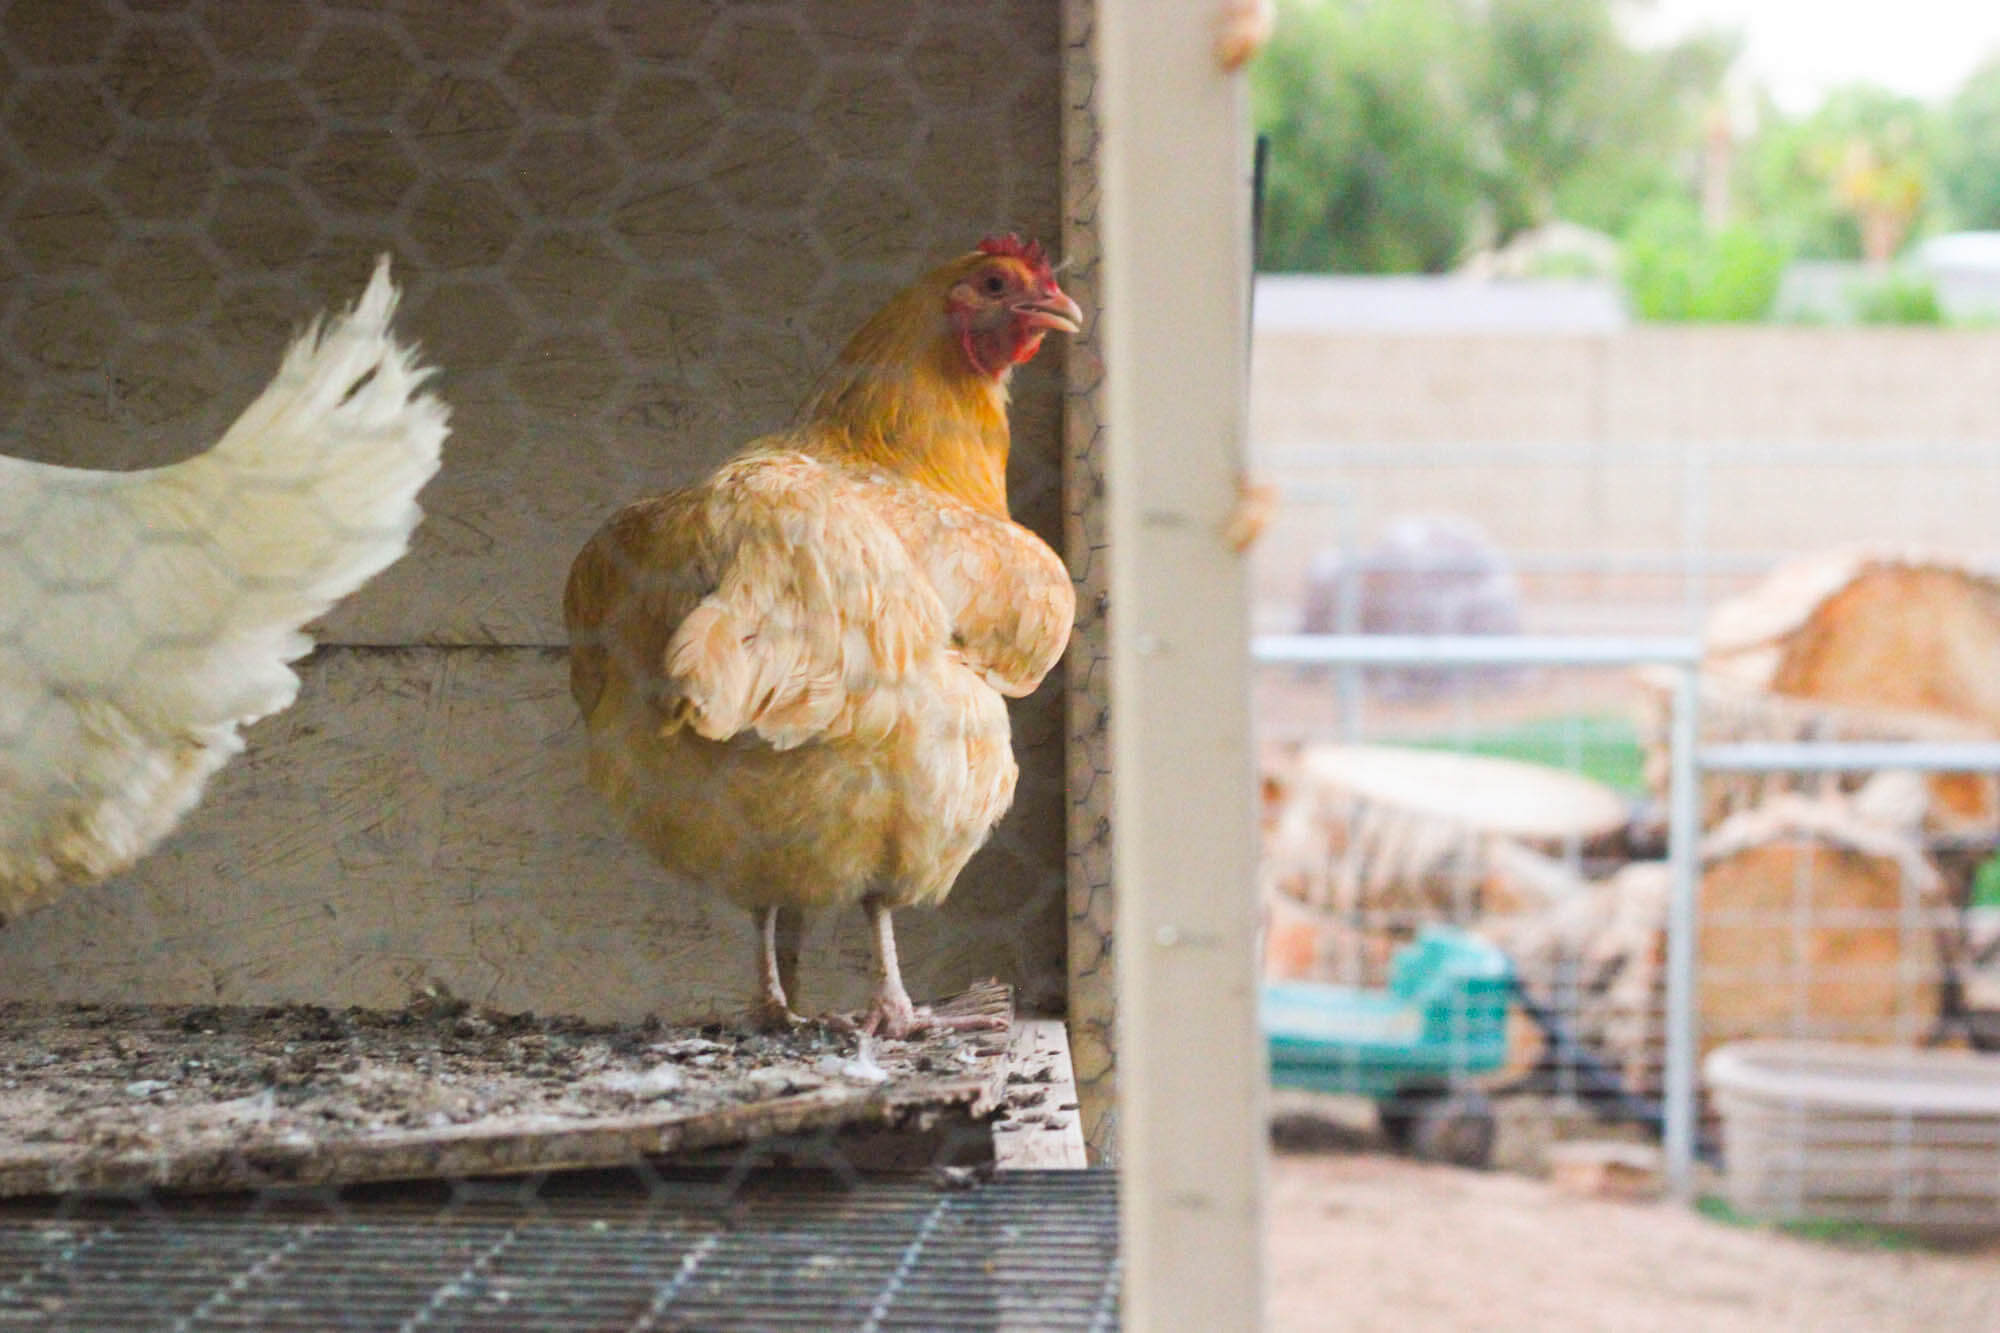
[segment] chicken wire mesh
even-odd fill
[[[1988,706],[1995,557],[1980,516],[1996,497],[1995,416],[1976,385],[1996,348],[1986,333],[1927,337],[1789,330],[1362,337],[1289,323],[1259,328],[1252,428],[1261,463],[1286,498],[1257,558],[1258,627],[1266,634],[1454,635],[1469,646],[1376,667],[1266,662],[1257,688],[1266,771],[1264,892],[1269,975],[1384,988],[1424,927],[1452,926],[1499,947],[1519,992],[1503,1042],[1442,1061],[1420,1103],[1446,1083],[1509,1096],[1497,1104],[1496,1161],[1548,1170],[1552,1140],[1656,1135],[1667,1054],[1667,792],[1675,670],[1653,665],[1681,652],[1698,656],[1701,839],[1694,995],[1699,1057],[1735,1041],[1784,1039],[1854,1045],[1861,1063],[1748,1100],[1701,1082],[1702,1144],[1722,1151],[1733,1196],[1759,1214],[1841,1216],[1897,1224],[1994,1222],[2000,1155],[1990,1108],[1929,1106],[1931,1047],[1958,1048],[1958,1074],[1977,1079],[1992,1046],[1987,864],[1999,835],[1991,773],[1895,772],[1895,750],[1826,773],[1735,767],[1749,744],[1982,742],[2000,722]],[[1540,640],[1552,660],[1473,661],[1494,635]],[[1611,666],[1559,665],[1581,643]]]
[[[1069,917],[1066,938],[1070,977],[1068,1022],[1088,1142],[1101,1159],[1115,1162],[1117,1149],[1113,1031],[1116,1017],[1112,949],[1115,908],[1111,869],[1109,730],[1108,545],[1104,507],[1104,434],[1098,166],[1101,144],[1094,89],[1095,0],[1067,0],[1063,7],[1063,241],[1066,283],[1085,309],[1101,312],[1073,343],[1064,406],[1064,536],[1078,595],[1069,658],[1067,733]]]
[[[614,1156],[703,1147],[702,1135],[652,1113],[739,1073],[831,1112],[783,1123],[789,1159],[843,1172],[882,1155],[838,1129],[845,1115],[914,1135],[896,1165],[979,1163],[993,1136],[963,1125],[1041,1085],[1021,1046],[913,1044],[904,1054],[824,1033],[780,1052],[723,1026],[755,994],[757,933],[749,914],[665,875],[589,789],[564,662],[563,577],[579,546],[617,505],[699,478],[749,439],[792,421],[853,327],[900,288],[995,230],[1085,244],[1088,194],[1065,198],[1061,7],[989,3],[574,4],[15,3],[0,6],[0,424],[33,486],[10,487],[8,667],[48,665],[36,642],[71,642],[99,673],[135,655],[158,674],[213,645],[175,613],[232,610],[284,586],[314,540],[294,517],[234,546],[217,531],[256,531],[260,488],[323,500],[331,470],[203,483],[210,520],[70,503],[98,483],[35,465],[128,472],[200,456],[265,384],[301,326],[352,306],[382,253],[402,291],[393,331],[429,367],[452,428],[408,552],[315,623],[295,702],[258,725],[168,839],[106,883],[68,888],[0,931],[14,1099],[53,1128],[122,1157],[147,1210],[147,1180],[295,1189],[319,1170],[290,1138],[329,1133],[444,1133],[481,1117],[654,1116]],[[1069,1004],[1066,820],[1101,823],[1102,792],[1069,809],[1063,691],[1055,682],[1008,707],[1020,772],[1012,809],[940,911],[896,915],[904,980],[922,1002],[998,977],[1017,1015],[1061,1015]],[[1088,467],[1091,443],[1064,444],[1060,337],[1014,380],[1006,487],[1013,517],[1061,548],[1065,465]],[[877,943],[852,909],[815,915],[795,980],[808,1013],[859,1007]],[[331,372],[321,389],[340,410],[410,386],[390,354]],[[565,1150],[536,1161],[532,1126],[508,1160],[434,1156],[437,1174],[575,1164]],[[9,728],[38,727],[105,683],[63,679]],[[202,595],[160,552],[208,546],[208,574],[250,576]],[[299,1238],[271,1233],[271,1246],[201,1299],[262,1281]],[[88,1283],[67,1241],[33,1261],[62,1282]],[[54,1093],[21,1077],[49,1060],[82,1062]],[[1079,1107],[1065,1091],[1028,1114],[1073,1129]],[[908,1077],[932,1099],[891,1106],[875,1085]],[[362,521],[388,559],[406,522]],[[45,1186],[89,1178],[44,1153]],[[149,1213],[153,1239],[171,1253],[178,1221]],[[1104,1320],[1103,1277],[1081,1326]],[[34,1026],[53,1003],[73,1026]],[[66,852],[65,878],[98,873]],[[126,577],[158,566],[161,590]]]
[[[710,1329],[1018,1327],[1095,1330],[1116,1328],[1116,1202],[1109,1172],[1015,1174],[976,1190],[945,1190],[903,1178],[830,1188],[824,1177],[766,1177],[748,1189],[723,1191],[717,1176],[569,1176],[525,1188],[379,1191],[332,1208],[311,1198],[251,1209],[213,1202],[137,1209],[105,1203],[24,1225],[0,1225],[0,1316],[51,1329],[104,1330],[169,1326],[188,1329]]]
[[[306,317],[353,300],[376,252],[396,253],[406,297],[398,328],[420,344],[454,413],[454,442],[410,554],[327,621],[304,700],[211,796],[143,884],[93,898],[94,989],[120,976],[119,998],[273,999],[309,984],[369,1002],[396,1002],[419,974],[491,1003],[644,1013],[666,985],[694,1005],[736,998],[663,942],[716,932],[707,908],[669,906],[646,859],[597,827],[563,738],[572,706],[558,688],[562,575],[589,532],[619,504],[699,476],[748,439],[787,422],[859,318],[926,267],[1000,226],[1057,234],[1056,14],[993,6],[571,6],[519,14],[500,6],[42,6],[10,5],[8,308],[11,424],[22,457],[123,468],[189,455],[221,432]],[[1053,689],[1020,709],[1016,745],[1028,758],[1013,821],[937,922],[913,925],[908,960],[929,993],[997,968],[1044,1011],[1061,995],[1061,735]],[[1059,537],[1058,377],[1038,366],[1017,384],[1009,501],[1028,526]],[[63,903],[7,939],[14,984],[58,994],[80,979],[58,941],[80,937]],[[275,904],[330,895],[336,946],[252,961],[295,933]],[[273,859],[244,858],[244,819],[324,834]],[[151,912],[166,901],[192,908],[175,948],[161,950]],[[495,968],[504,956],[585,953],[589,968]],[[562,880],[587,859],[596,886],[585,914]],[[866,948],[851,925],[812,961]],[[309,713],[314,699],[355,714],[337,727]],[[844,962],[811,983],[839,1003]]]

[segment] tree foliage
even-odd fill
[[[1382,272],[1442,270],[1475,244],[1496,242],[1557,216],[1618,231],[1645,202],[1686,174],[1699,125],[1733,53],[1726,41],[1706,36],[1654,51],[1631,48],[1615,24],[1613,0],[1289,0],[1253,81],[1258,124],[1273,139],[1266,208],[1266,268]]]
[[[1628,232],[1625,244],[1625,285],[1635,313],[1645,319],[1664,321],[1734,322],[1761,320],[1769,313],[1777,294],[1785,261],[1784,251],[1758,229],[1739,222],[1712,231],[1706,228],[1690,201],[1663,195],[1642,212]]]
[[[1937,136],[1933,113],[1920,102],[1878,87],[1857,85],[1836,91],[1806,117],[1788,118],[1767,102],[1760,110],[1758,132],[1747,147],[1741,190],[1743,210],[1796,257],[1816,259],[1889,259],[1920,226],[1931,195],[1932,159]]]
[[[1619,231],[1648,199],[1676,185],[1692,164],[1702,124],[1734,52],[1728,40],[1710,34],[1657,50],[1634,50],[1619,32],[1610,0],[1490,0],[1474,32],[1482,35],[1478,105],[1497,142],[1500,156],[1488,183],[1498,241],[1557,216],[1608,231]]]
[[[1659,318],[1757,318],[1784,259],[1869,260],[1883,268],[1917,238],[1946,229],[2000,227],[2000,55],[1976,71],[1952,99],[1936,107],[1866,84],[1838,90],[1806,115],[1788,115],[1766,97],[1749,109],[1722,96],[1737,40],[1707,32],[1666,47],[1636,48],[1625,39],[1620,12],[1645,0],[1281,0],[1277,34],[1252,72],[1256,120],[1272,140],[1266,198],[1264,268],[1283,271],[1434,272],[1452,268],[1472,251],[1559,217],[1623,240],[1634,306]],[[1726,226],[1697,212],[1709,134],[1730,123],[1736,134]],[[1928,318],[1922,295],[1889,287],[1862,305],[1882,318]]]
[[[1253,96],[1258,123],[1273,139],[1265,206],[1265,266],[1280,270],[1374,272],[1433,271],[1448,266],[1460,249],[1480,194],[1481,174],[1466,90],[1456,0],[1410,0],[1395,5],[1295,2],[1282,8],[1277,34],[1254,69]]]
[[[1949,212],[1948,226],[1967,229],[2000,229],[2000,56],[1978,67],[1944,109],[1937,163],[1937,173],[1941,197]]]

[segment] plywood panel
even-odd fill
[[[941,1151],[933,1137],[957,1130],[977,1160],[980,1117],[1007,1107],[1004,1142],[1034,1141],[1046,1166],[1059,1166],[1061,1135],[1024,1101],[1061,1091],[1051,1075],[1026,1086],[1052,1059],[1016,1075],[1009,1068],[1040,1052],[1032,1022],[1013,1032],[942,1033],[872,1053],[866,1065],[848,1054],[846,1039],[813,1029],[707,1037],[687,1027],[590,1025],[427,1000],[404,1010],[330,1013],[314,1006],[239,1009],[221,1006],[7,1007],[0,1031],[0,1058],[23,1074],[0,1091],[0,1197],[163,1190],[208,1193],[395,1180],[432,1180],[626,1166],[641,1158],[687,1158],[706,1149],[731,1163],[747,1144],[794,1137],[852,1153],[885,1131],[930,1147],[925,1166]],[[1011,1016],[1005,989],[982,984],[941,1009],[991,1016],[1004,1027]]]
[[[326,649],[306,664],[300,704],[251,730],[248,753],[225,770],[185,827],[127,877],[69,895],[0,932],[0,998],[65,1001],[396,1006],[433,983],[478,1004],[624,1020],[651,1013],[679,1019],[729,1013],[747,1002],[755,977],[748,915],[668,878],[623,836],[583,780],[582,749],[561,653],[539,649]],[[1062,990],[1062,870],[1023,849],[1060,835],[1061,798],[1048,780],[1025,776],[1016,810],[942,910],[899,914],[906,980],[917,997],[956,992],[977,977],[997,976],[1017,986],[1024,1011],[1059,1009]],[[868,948],[859,911],[814,923],[802,973],[806,1007],[859,1006],[867,996]],[[1059,743],[1051,717],[1041,741]]]

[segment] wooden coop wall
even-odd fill
[[[15,0],[0,15],[0,420],[10,453],[98,468],[164,463],[206,446],[268,377],[284,342],[313,312],[357,295],[376,251],[393,251],[406,294],[401,326],[439,367],[455,427],[411,554],[329,617],[297,706],[259,726],[180,832],[136,870],[0,930],[0,994],[8,998],[393,1005],[430,983],[484,1004],[615,1017],[723,1012],[741,1006],[753,981],[750,921],[727,904],[673,883],[622,836],[583,781],[580,733],[567,691],[558,595],[570,556],[618,503],[696,477],[749,437],[787,422],[847,330],[899,285],[997,227],[1062,237],[1061,7],[975,0],[729,5],[633,0],[522,8],[474,0],[371,4]],[[908,982],[920,998],[998,974],[1032,1011],[1061,1011],[1065,998],[1065,703],[1055,684],[1014,709],[1022,775],[1016,807],[943,910],[899,917]],[[1064,534],[1063,351],[1055,346],[1016,380],[1014,512],[1055,542]],[[867,948],[858,911],[814,923],[803,978],[808,1006],[854,1005],[865,997]]]

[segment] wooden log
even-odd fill
[[[1889,826],[1860,799],[1835,795],[1816,799],[1778,795],[1757,810],[1733,816],[1703,841],[1697,994],[1701,1053],[1740,1037],[1818,1037],[1867,1042],[1912,1043],[1929,1035],[1939,1016],[1944,979],[1962,947],[1942,878],[1914,833]],[[1671,885],[1665,863],[1636,863],[1533,916],[1485,928],[1509,952],[1528,991],[1569,1018],[1575,1035],[1617,1068],[1631,1091],[1658,1094],[1664,1057],[1665,933]]]
[[[1630,863],[1605,880],[1555,902],[1541,913],[1490,923],[1482,931],[1508,951],[1524,988],[1567,1020],[1575,1038],[1607,1059],[1631,1092],[1657,1093],[1664,1054],[1665,929],[1671,882],[1663,862]],[[1509,1072],[1523,1074],[1543,1055],[1539,1033],[1523,1028],[1510,1045]]]
[[[1707,627],[1701,684],[1704,740],[1982,740],[2000,735],[2000,580],[1943,552],[1857,547],[1820,553],[1783,564],[1753,588],[1716,606]],[[1986,774],[1943,774],[1927,779],[1931,800],[1925,821],[1932,832],[1949,836],[2000,834],[2000,787]],[[1828,786],[1827,777],[1727,775],[1709,779],[1704,795],[1710,823],[1751,808],[1773,793]],[[1663,794],[1668,767],[1666,706],[1672,691],[1671,672],[1641,672],[1654,704],[1648,738],[1648,779]]]
[[[1705,840],[1699,949],[1702,1051],[1741,1038],[1782,1036],[1868,1042],[1914,1043],[1936,1026],[1947,963],[1956,950],[1957,925],[1940,876],[1915,839],[1855,816],[1855,802],[1779,797],[1758,810],[1735,816]]]
[[[1377,984],[1387,976],[1396,938],[1390,932],[1365,930],[1349,924],[1327,909],[1267,888],[1263,894],[1264,974],[1268,979]]]
[[[1391,946],[1429,922],[1469,923],[1531,903],[1539,908],[1551,892],[1534,858],[1515,855],[1519,851],[1570,852],[1602,846],[1621,836],[1627,821],[1626,802],[1608,787],[1561,770],[1489,757],[1384,746],[1311,746],[1301,754],[1283,789],[1283,804],[1268,826],[1261,872],[1271,933],[1269,959],[1282,975],[1313,975],[1351,983],[1380,984]],[[1280,899],[1312,909],[1302,914]]]
[[[1718,606],[1709,626],[1707,652],[1719,674],[1782,695],[1861,707],[1951,716],[1982,724],[1989,731],[2000,732],[2000,683],[1991,666],[2000,659],[2000,582],[1943,552],[1850,547],[1787,563],[1749,593]]]

